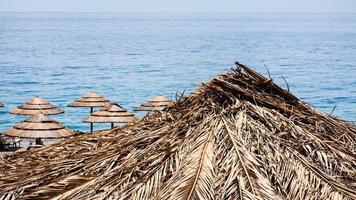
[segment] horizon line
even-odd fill
[[[332,13],[339,14],[356,14],[356,11],[291,11],[293,12],[287,11],[230,11],[177,11],[1,11],[0,9],[0,13],[114,13],[121,14],[119,13],[131,14],[129,13],[136,14],[189,14],[211,14],[209,13],[218,14],[249,14],[247,13],[254,14],[260,14],[258,13],[265,14],[301,14],[306,13],[313,14],[311,13],[318,14],[334,14]]]

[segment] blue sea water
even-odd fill
[[[73,129],[87,131],[89,126],[80,122],[88,113],[89,109],[65,107],[68,103],[88,91],[95,91],[116,102],[131,111],[136,106],[153,95],[162,94],[174,99],[175,92],[192,91],[201,83],[234,67],[233,63],[236,59],[267,75],[267,66],[274,80],[282,86],[286,85],[282,79],[282,75],[287,79],[291,91],[304,101],[329,114],[336,105],[333,115],[356,122],[356,14],[321,14],[309,13],[287,14],[260,14],[256,13],[238,14],[205,13],[201,14],[181,13],[173,14],[161,13],[151,14],[129,13],[124,14],[114,13],[0,13],[0,101],[7,106],[0,110],[0,131],[4,131],[26,117],[9,115],[7,111],[38,94],[64,109],[66,114],[58,115],[53,117]]]

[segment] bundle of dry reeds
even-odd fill
[[[81,136],[63,141],[41,149],[15,154],[0,159],[0,194],[3,199],[191,199],[356,199],[356,157],[355,153],[356,127],[350,123],[317,111],[274,83],[270,80],[241,64],[236,63],[237,69],[220,76],[199,88],[193,95],[183,97],[163,112],[150,115],[136,124],[117,129]]]

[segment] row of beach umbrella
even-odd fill
[[[42,144],[41,139],[51,139],[67,137],[77,134],[75,132],[67,128],[55,120],[51,119],[46,115],[55,115],[64,113],[64,110],[61,109],[40,97],[35,97],[19,106],[11,110],[10,113],[16,115],[31,115],[29,118],[5,132],[4,135],[12,137],[27,138],[36,139],[36,144]],[[88,92],[68,105],[70,107],[90,107],[90,115],[83,120],[84,123],[90,123],[91,133],[93,130],[93,123],[111,123],[111,128],[113,128],[115,123],[132,123],[140,119],[116,103],[112,102],[108,99],[101,96],[94,92]],[[173,104],[173,102],[164,96],[156,96],[139,106],[135,111],[162,111],[165,107]],[[100,107],[102,108],[94,112],[94,107]],[[4,105],[0,103],[0,107],[4,107]]]

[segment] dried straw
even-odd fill
[[[88,92],[68,105],[70,107],[102,107],[108,105],[106,104],[110,101],[102,96],[101,96],[94,92]]]
[[[40,97],[36,97],[38,96],[34,97],[30,100],[19,106],[11,110],[10,113],[16,115],[32,115],[40,111],[41,112],[44,114],[49,115],[54,115],[64,113],[64,110],[61,109],[56,106],[51,104],[46,100]]]
[[[164,96],[163,96],[159,95],[161,96],[156,96],[152,97],[149,101],[146,102],[141,104],[136,110],[139,111],[162,111],[165,107],[173,105],[173,104],[172,100],[170,100]]]
[[[217,77],[197,90],[194,94],[180,99],[164,112],[158,112],[145,118],[136,124],[112,130],[86,135],[60,142],[44,148],[3,157],[0,161],[0,199],[99,199],[296,199],[356,199],[356,127],[350,123],[317,111],[284,89],[279,87],[270,80],[241,64],[237,63],[237,69]]]
[[[135,117],[132,113],[130,113],[126,110],[117,104],[113,103],[106,106],[101,109],[100,110],[90,114],[90,116],[89,116],[82,121],[85,123],[131,123],[139,120],[137,119],[139,118]]]
[[[27,119],[23,121],[19,124],[8,130],[4,133],[7,136],[17,137],[24,138],[44,138],[48,139],[61,138],[71,136],[75,133],[58,122],[54,120],[48,118],[47,116],[40,112],[38,112]]]

